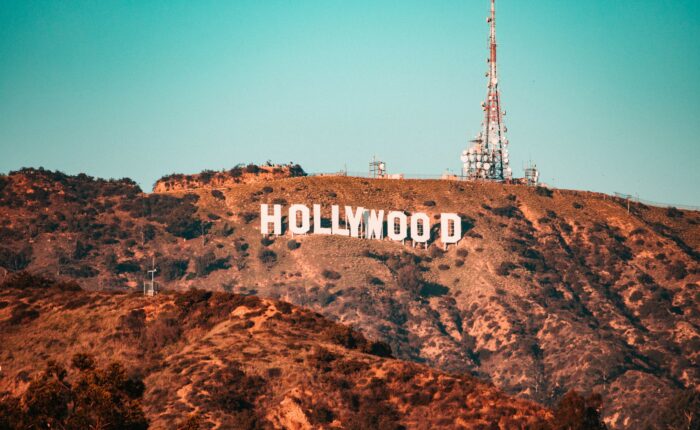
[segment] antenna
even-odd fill
[[[495,0],[491,0],[490,16],[486,19],[490,27],[489,40],[489,57],[487,61],[489,69],[485,75],[488,79],[486,100],[481,104],[484,114],[484,118],[479,135],[471,141],[472,145],[467,149],[463,150],[460,159],[463,166],[462,173],[465,178],[473,180],[480,179],[484,180],[507,181],[512,180],[512,171],[509,165],[508,142],[505,134],[507,130],[503,120],[505,113],[500,102],[500,92],[498,88],[496,25]]]
[[[370,177],[375,178],[382,178],[386,177],[386,163],[380,160],[376,160],[376,156],[373,156],[372,160],[369,164],[369,171]]]

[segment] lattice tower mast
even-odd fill
[[[485,115],[480,134],[472,142],[470,147],[462,152],[463,175],[469,179],[508,180],[512,179],[512,172],[509,166],[508,143],[506,136],[507,129],[504,124],[503,118],[506,112],[501,109],[497,61],[496,23],[495,0],[491,0],[491,12],[487,20],[490,26],[489,45],[489,69],[486,75],[488,79],[488,88],[486,100],[482,104]]]

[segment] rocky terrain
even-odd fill
[[[664,416],[665,401],[693,394],[699,383],[700,326],[699,213],[631,204],[600,194],[510,185],[426,180],[375,180],[345,177],[289,177],[234,184],[227,188],[194,187],[190,190],[145,194],[130,180],[110,181],[30,169],[0,177],[0,265],[8,272],[23,270],[76,279],[88,290],[140,291],[149,268],[158,268],[156,281],[162,290],[185,291],[193,287],[291,302],[363,331],[368,337],[388,343],[396,357],[455,374],[478,376],[511,394],[552,406],[570,389],[602,393],[606,423],[612,428],[643,428],[649,416]],[[259,230],[259,203],[346,205],[431,214],[453,212],[461,214],[464,236],[458,245],[444,252],[436,245],[421,249],[399,243],[318,235],[263,238]]]

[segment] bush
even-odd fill
[[[366,347],[367,341],[365,337],[360,333],[347,326],[339,324],[333,324],[325,330],[324,337],[331,342],[349,349],[361,349]]]
[[[540,196],[551,198],[554,192],[550,189],[542,186],[537,186],[535,189],[535,193]]]
[[[428,200],[423,203],[425,207],[432,207],[436,206],[436,202],[432,200]]]
[[[130,273],[136,273],[141,271],[141,266],[137,261],[133,260],[128,260],[117,263],[114,269],[115,274]]]
[[[277,255],[274,251],[267,249],[263,249],[259,251],[258,257],[261,262],[266,265],[273,265],[277,260]]]
[[[496,215],[507,218],[519,218],[522,214],[520,210],[516,207],[512,205],[508,205],[503,207],[495,208],[491,211]]]
[[[496,271],[497,274],[501,276],[508,276],[511,272],[511,271],[517,267],[514,263],[508,262],[502,262],[499,266]]]
[[[231,266],[229,262],[230,260],[230,256],[219,258],[217,258],[213,251],[209,251],[201,256],[195,257],[194,261],[195,263],[195,272],[198,277],[203,277],[209,275],[212,271],[229,269]]]
[[[27,245],[18,252],[6,247],[0,247],[0,267],[3,267],[11,271],[19,271],[24,269],[31,263],[33,251],[31,246]]]
[[[594,394],[588,397],[583,396],[574,391],[569,391],[559,402],[554,411],[553,427],[558,430],[606,430],[607,428],[601,419],[600,412],[602,405],[602,399],[600,395]]]
[[[327,279],[332,280],[337,280],[341,278],[341,274],[335,271],[327,269],[326,269],[322,271],[322,276]]]
[[[680,280],[684,279],[688,274],[686,265],[682,260],[677,260],[670,264],[667,268],[667,279],[671,279]]]
[[[105,430],[127,429],[134,430],[147,430],[148,422],[140,404],[145,388],[141,379],[128,374],[125,368],[117,362],[98,370],[93,357],[81,354],[73,357],[74,368],[79,372],[74,377],[75,383],[69,382],[68,373],[63,367],[55,362],[50,361],[41,375],[32,381],[21,398],[5,397],[0,402],[0,428],[57,428],[68,429],[99,428]]]
[[[223,192],[219,190],[213,189],[215,190],[211,190],[211,195],[216,199],[221,200],[225,200],[225,196]]]
[[[292,251],[298,249],[301,245],[299,242],[293,239],[292,239],[287,242],[287,248]]]
[[[666,211],[666,216],[670,218],[681,218],[685,215],[684,214],[683,212],[674,207],[668,207]]]
[[[165,281],[173,281],[182,278],[185,274],[187,270],[189,264],[189,260],[183,259],[169,259],[165,258],[167,259],[162,259],[159,265],[160,273],[163,277]]]
[[[12,275],[8,278],[0,285],[0,289],[15,289],[19,290],[40,289],[55,289],[61,291],[81,291],[82,289],[76,282],[69,282],[57,281],[51,278],[44,277],[39,275],[33,275],[26,272],[19,272]]]
[[[245,172],[251,174],[258,174],[260,171],[261,170],[257,165],[253,164],[250,164],[245,167]]]
[[[200,181],[204,184],[209,184],[216,174],[217,173],[211,170],[205,170],[201,172],[200,171],[199,177]]]
[[[439,284],[435,283],[424,283],[421,288],[419,295],[425,298],[436,297],[440,297],[445,295],[449,292],[449,288]]]
[[[376,277],[369,277],[368,282],[371,285],[377,285],[375,286],[385,285],[384,281]]]
[[[267,237],[263,237],[260,242],[261,244],[262,245],[266,247],[274,243],[274,238]]]

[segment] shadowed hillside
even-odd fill
[[[400,181],[337,177],[298,177],[235,185],[227,189],[200,189],[186,193],[143,194],[129,181],[101,181],[30,169],[0,178],[0,208],[4,215],[1,227],[0,265],[10,271],[23,269],[77,278],[88,289],[128,290],[141,287],[146,270],[155,262],[158,283],[165,289],[182,290],[194,287],[280,299],[318,311],[325,316],[361,329],[371,338],[388,342],[397,357],[449,372],[478,375],[510,393],[552,405],[571,389],[602,393],[607,423],[614,428],[638,428],[650,409],[659,409],[659,399],[671,399],[698,385],[698,355],[700,351],[700,299],[698,261],[700,213],[632,205],[593,193],[528,188],[514,185],[408,180]],[[446,253],[435,246],[422,250],[398,243],[327,236],[261,238],[258,217],[260,203],[322,203],[427,213],[453,212],[461,214],[465,238]]]

